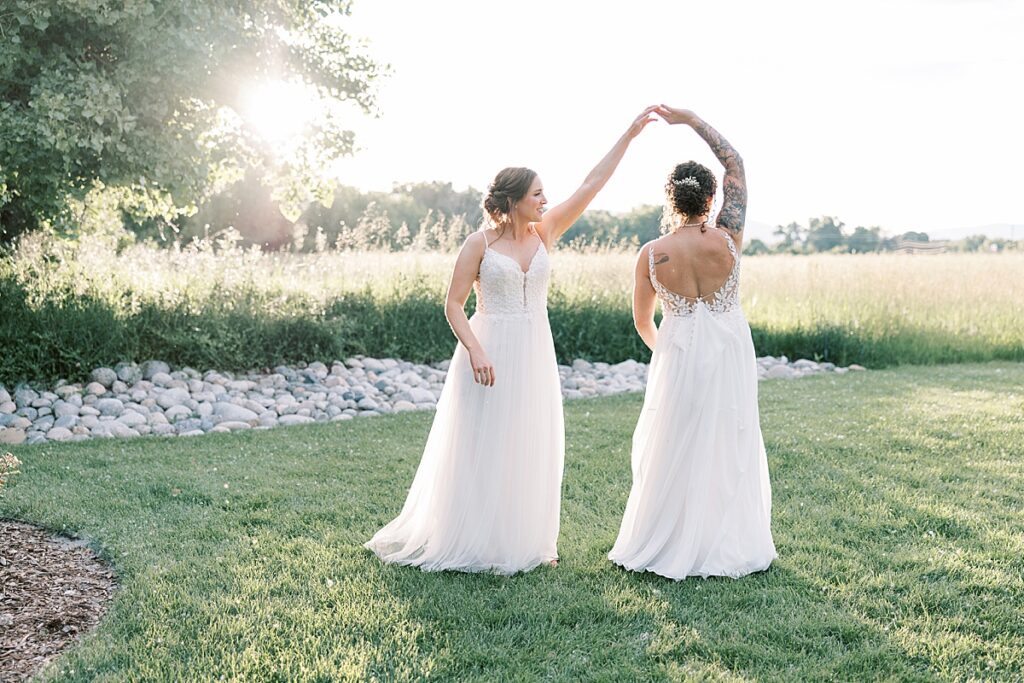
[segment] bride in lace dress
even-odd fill
[[[653,353],[643,407],[632,441],[633,483],[617,540],[608,558],[629,570],[650,571],[675,580],[693,576],[740,576],[767,568],[776,556],[770,527],[771,497],[767,460],[759,424],[756,363],[751,334],[739,302],[740,255],[746,205],[745,177],[741,158],[721,135],[690,111],[662,106],[654,111],[671,124],[687,124],[707,142],[725,168],[722,209],[714,222],[708,222],[717,181],[709,169],[693,161],[677,165],[666,184],[671,231],[641,248],[635,271],[634,314],[637,330]],[[662,302],[663,322],[656,329],[653,319],[656,298]]]
[[[446,300],[445,313],[458,342],[417,473],[400,514],[364,544],[386,562],[418,566],[424,570],[488,571],[507,575],[556,561],[564,444],[561,390],[546,305],[550,266],[548,249],[575,221],[612,174],[633,138],[651,121],[653,108],[645,109],[567,201],[545,212],[546,200],[540,178],[528,168],[506,168],[496,176],[483,203],[492,226],[468,237],[457,259]],[[472,287],[476,294],[476,313],[468,320],[463,309]]]

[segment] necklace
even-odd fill
[[[706,232],[706,225],[707,221],[706,220],[695,223],[685,223],[678,226],[673,232],[689,227],[695,227],[699,226],[701,228],[701,232]]]

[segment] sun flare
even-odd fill
[[[314,89],[302,83],[291,81],[273,80],[252,83],[243,90],[241,117],[260,137],[274,144],[285,143],[303,134],[306,127],[316,119],[322,107],[322,102]]]

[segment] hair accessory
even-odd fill
[[[678,187],[689,186],[699,190],[701,187],[699,182],[694,176],[688,176],[682,179],[673,179],[672,183]]]

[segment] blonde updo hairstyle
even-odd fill
[[[525,197],[537,175],[536,171],[523,167],[509,167],[500,171],[489,186],[482,203],[485,218],[482,229],[493,228],[500,233],[512,225],[513,216],[517,203]]]

